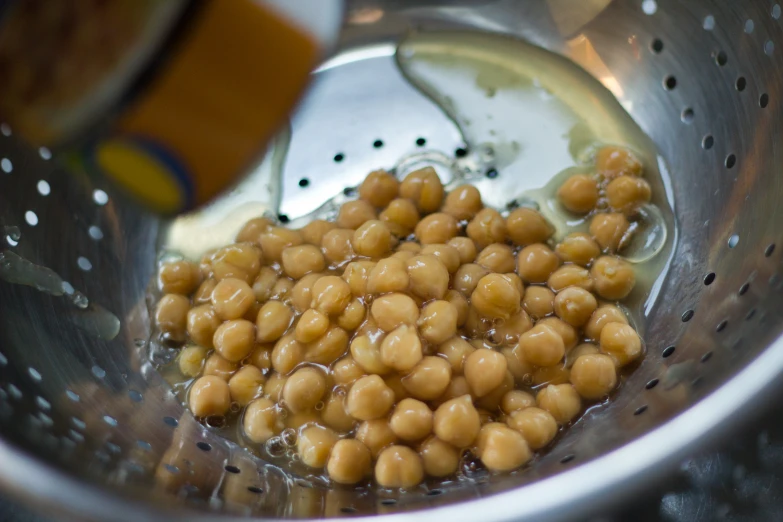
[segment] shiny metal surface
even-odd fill
[[[653,0],[582,1],[577,8],[567,0],[420,2],[354,1],[342,44],[342,53],[389,47],[409,29],[467,27],[516,35],[569,57],[604,83],[655,142],[671,170],[679,232],[669,276],[660,287],[661,299],[645,320],[647,358],[611,405],[590,413],[527,472],[393,498],[364,491],[310,488],[222,440],[190,419],[146,359],[148,319],[144,294],[155,265],[154,243],[159,224],[87,180],[68,175],[16,141],[11,128],[0,127],[0,227],[5,264],[14,254],[56,272],[74,291],[52,296],[53,275],[28,267],[40,287],[0,281],[0,487],[43,511],[96,520],[212,519],[221,513],[274,518],[389,514],[399,521],[421,516],[419,509],[436,510],[427,515],[456,521],[555,520],[596,514],[612,503],[632,501],[635,493],[672,471],[684,457],[738,428],[745,417],[762,408],[783,374],[783,231],[781,129],[783,34],[780,5],[766,0],[740,2]],[[295,118],[282,190],[284,212],[314,205],[367,172],[414,146],[413,132],[399,122],[381,121],[370,97],[354,99],[341,113],[317,103],[318,83]],[[432,115],[426,122],[429,142],[448,150],[461,141],[453,125]],[[371,144],[388,124],[400,141],[378,151]],[[109,312],[122,320],[118,337],[108,340],[112,322]],[[318,117],[328,118],[330,127],[319,134]],[[406,95],[396,90],[378,96],[396,96],[406,106]],[[305,191],[297,183],[304,174],[313,182]],[[332,157],[344,151],[346,160],[334,166]],[[326,70],[341,76],[339,66]],[[0,268],[9,280],[7,264]]]

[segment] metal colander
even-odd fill
[[[436,510],[431,516],[452,521],[557,519],[586,516],[628,500],[652,481],[664,477],[682,458],[734,428],[763,404],[783,372],[783,231],[783,153],[780,146],[783,49],[781,6],[772,0],[734,2],[658,0],[400,1],[361,0],[350,3],[341,50],[329,69],[316,74],[316,83],[294,119],[282,185],[282,214],[314,206],[379,165],[392,165],[424,138],[430,148],[449,152],[463,145],[459,131],[430,101],[405,83],[388,76],[394,57],[367,50],[394,44],[408,29],[466,28],[512,34],[571,58],[608,86],[655,143],[670,167],[678,231],[668,277],[661,283],[659,305],[643,319],[648,356],[610,405],[590,412],[529,470],[397,496],[342,488],[327,489],[292,477],[229,443],[192,420],[148,360],[145,342],[150,333],[145,290],[155,270],[158,221],[88,180],[59,170],[46,150],[34,151],[22,144],[7,125],[0,127],[0,368],[0,484],[5,492],[45,512],[88,519],[211,519],[227,515],[279,518],[392,514],[400,519],[423,516],[413,510]],[[576,38],[590,41],[591,56],[573,51]]]

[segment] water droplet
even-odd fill
[[[634,223],[635,229],[629,244],[623,251],[623,255],[630,263],[643,263],[650,260],[663,250],[666,244],[667,238],[667,227],[662,213],[655,205],[646,205],[638,211],[641,217],[640,221]]]
[[[295,430],[291,428],[286,428],[281,434],[281,438],[283,443],[287,446],[295,446],[297,438],[297,434]]]
[[[88,230],[88,232],[91,238],[97,241],[97,240],[101,240],[103,237],[103,233],[99,227],[95,226],[90,226]]]
[[[4,231],[8,238],[14,241],[18,242],[21,238],[21,232],[18,226],[5,226]]]
[[[286,454],[286,447],[281,438],[279,437],[272,437],[266,441],[265,446],[266,451],[273,457],[280,457]]]
[[[51,151],[48,148],[44,147],[40,147],[38,152],[39,152],[40,157],[45,160],[47,160],[51,159],[52,155]]]
[[[318,411],[322,410],[325,406],[324,402],[323,401],[319,401],[314,407],[316,411]]]
[[[81,309],[86,309],[89,305],[89,300],[82,292],[75,291],[70,297],[72,303],[77,307]]]

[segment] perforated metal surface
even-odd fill
[[[527,472],[395,498],[343,489],[322,490],[287,480],[280,471],[231,446],[190,419],[146,360],[147,316],[144,291],[155,267],[154,243],[159,224],[88,181],[54,167],[46,151],[31,151],[19,143],[8,126],[0,127],[0,222],[6,263],[12,253],[59,274],[69,285],[59,297],[28,286],[0,281],[0,460],[0,484],[38,507],[95,519],[173,518],[226,512],[270,517],[369,515],[439,508],[432,516],[459,520],[564,517],[622,499],[664,473],[703,442],[732,428],[752,409],[761,407],[783,371],[783,271],[781,119],[783,30],[780,7],[774,2],[583,1],[578,9],[564,1],[353,2],[342,47],[345,53],[388,48],[409,28],[466,27],[514,34],[573,59],[609,87],[653,140],[670,166],[679,230],[674,259],[657,305],[646,318],[648,356],[612,405],[591,412]],[[406,108],[413,102],[399,89],[346,98],[338,110],[323,105],[317,85],[296,118],[283,183],[283,212],[313,206],[368,172],[415,148],[418,137],[449,153],[462,142],[456,128],[422,99],[410,118],[425,115],[414,130],[409,121],[374,122],[385,115],[372,106],[393,98]],[[381,74],[358,69],[349,76],[371,82]],[[114,323],[104,309],[121,319],[120,335],[107,341]],[[590,43],[591,54],[576,53],[574,43]],[[349,64],[321,72],[337,78]],[[166,451],[169,467],[157,466]],[[51,283],[51,274],[35,272]],[[322,117],[331,127],[322,132]]]

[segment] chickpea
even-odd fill
[[[393,390],[386,385],[382,378],[377,375],[370,375],[359,379],[352,385],[346,400],[346,410],[350,415],[358,420],[371,420],[380,418],[386,415],[393,405],[395,399]]]
[[[192,386],[189,392],[189,407],[192,413],[197,417],[202,418],[212,416],[220,416],[225,415],[229,408],[231,400],[228,384],[222,378],[212,375],[207,375],[197,379]]]
[[[504,243],[507,237],[507,230],[505,221],[498,211],[490,208],[484,208],[476,214],[474,218],[469,222],[466,228],[466,233],[469,238],[473,240],[478,248],[482,249],[491,244],[496,243]]]
[[[440,208],[444,195],[444,188],[435,170],[431,167],[424,167],[407,175],[401,184],[399,190],[400,197],[411,200],[415,203],[419,211],[426,214],[434,212]]]
[[[384,363],[379,342],[375,342],[365,335],[359,335],[351,341],[350,349],[351,355],[356,363],[366,372],[374,374],[383,375],[389,373],[392,369]],[[419,344],[419,350],[421,349]]]
[[[321,415],[324,423],[329,427],[341,433],[346,433],[352,430],[357,422],[349,415],[345,409],[345,404],[342,396],[332,395],[326,401]]]
[[[476,288],[481,279],[490,273],[488,269],[476,264],[469,263],[461,266],[454,275],[452,287],[466,297],[470,297]]]
[[[399,182],[394,176],[383,170],[378,170],[370,173],[360,185],[358,190],[360,198],[366,201],[375,207],[379,208],[386,207],[390,202],[396,198],[399,190]]]
[[[588,234],[576,232],[568,235],[555,247],[555,251],[562,261],[568,263],[573,263],[585,267],[589,266],[592,261],[599,256],[601,252],[598,244]]]
[[[464,296],[459,292],[455,290],[447,290],[444,300],[450,303],[455,308],[457,315],[457,326],[460,327],[465,324],[468,314],[470,306],[465,296]]]
[[[275,344],[271,354],[271,363],[274,370],[283,375],[287,374],[300,364],[305,360],[305,348],[303,344],[297,341],[293,335],[289,334],[284,336]]]
[[[264,302],[270,298],[273,292],[274,287],[277,282],[279,277],[276,271],[269,267],[265,266],[260,269],[259,273],[253,283],[252,290],[257,301]]]
[[[294,413],[301,413],[312,409],[324,397],[326,390],[326,379],[322,371],[314,367],[304,367],[295,371],[287,380],[283,388],[282,393],[283,399],[287,408]]]
[[[422,245],[446,243],[449,240],[458,235],[458,224],[456,218],[446,213],[435,213],[427,216],[420,221],[415,228],[415,234]]]
[[[289,229],[275,226],[268,229],[260,235],[259,242],[265,258],[268,262],[281,262],[282,258],[282,251],[289,247],[303,244],[303,239],[299,231]]]
[[[410,286],[411,292],[425,300],[436,299],[441,299],[444,297],[449,285],[449,273],[445,266],[435,257],[431,255],[420,255],[410,258],[407,262],[407,269],[410,280]]]
[[[510,412],[506,420],[509,427],[519,432],[527,442],[529,446],[532,450],[538,450],[543,448],[549,444],[555,437],[559,429],[555,418],[547,411],[537,407],[528,407]]]
[[[537,325],[547,326],[556,332],[562,338],[566,350],[569,350],[576,346],[579,340],[578,333],[575,328],[557,317],[549,317],[539,321]]]
[[[228,382],[231,400],[243,407],[247,406],[250,402],[261,395],[266,379],[261,371],[253,365],[248,365],[243,367],[234,374]]]
[[[366,309],[364,303],[359,299],[355,297],[344,310],[342,314],[337,319],[337,323],[339,327],[349,332],[354,331],[360,327],[366,316]]]
[[[557,364],[562,360],[565,353],[565,347],[562,337],[553,329],[545,325],[537,324],[531,330],[520,336],[518,345],[525,359],[535,366],[553,366]]]
[[[596,292],[600,297],[610,300],[621,300],[628,296],[631,292],[636,282],[633,268],[628,262],[618,257],[610,256],[602,256],[595,261],[591,269],[591,275],[593,279]]]
[[[322,245],[323,237],[330,231],[338,227],[335,223],[319,219],[312,221],[306,225],[299,231],[302,238],[305,243],[319,247]]]
[[[642,353],[642,346],[640,337],[634,329],[629,325],[616,322],[612,322],[605,325],[600,335],[600,348],[601,352],[611,356],[616,362],[617,366],[621,367],[626,365],[640,357]]]
[[[282,431],[282,423],[279,415],[277,406],[270,400],[266,398],[259,398],[252,401],[245,410],[242,423],[244,434],[249,440],[257,444],[261,444]]]
[[[512,346],[517,344],[521,335],[530,330],[533,326],[533,322],[528,314],[524,310],[520,310],[497,326],[491,336],[492,341],[499,345],[508,345]]]
[[[594,216],[591,221],[589,229],[590,233],[602,249],[609,252],[615,252],[621,250],[625,245],[629,237],[630,224],[625,216],[619,213],[601,213]]]
[[[211,302],[211,295],[217,283],[215,279],[210,278],[203,281],[194,294],[192,300],[195,305],[199,305],[206,304]]]
[[[340,484],[355,484],[361,481],[370,473],[371,467],[371,455],[369,449],[362,443],[354,439],[343,439],[336,442],[332,450],[327,463],[327,471],[331,480]]]
[[[259,242],[260,235],[274,225],[271,220],[266,218],[260,217],[262,218],[255,218],[248,221],[242,228],[237,235],[236,242],[241,243],[254,243],[258,244]]]
[[[368,221],[377,219],[375,210],[371,204],[361,199],[360,200],[350,201],[345,203],[340,207],[336,221],[337,225],[341,228],[355,230]]]
[[[597,307],[597,302],[592,293],[579,287],[573,286],[563,290],[556,295],[554,303],[556,315],[564,321],[575,327],[580,327],[585,325]]]
[[[585,333],[588,339],[599,340],[602,331],[605,325],[611,323],[615,323],[628,324],[628,321],[623,311],[614,305],[602,305],[596,309],[585,326]]]
[[[228,278],[240,279],[248,284],[253,281],[258,274],[262,263],[262,257],[261,250],[256,246],[249,243],[239,243],[222,248],[215,252],[211,258],[211,264],[214,278],[219,281]]]
[[[460,459],[460,452],[454,447],[436,437],[431,437],[422,443],[419,449],[419,454],[422,460],[425,472],[428,476],[439,477],[444,477],[452,474],[456,472],[458,468]]]
[[[577,359],[583,355],[591,355],[600,353],[599,348],[595,344],[589,343],[581,343],[566,353],[566,368],[570,370]]]
[[[337,276],[325,276],[320,278],[313,284],[312,293],[313,298],[312,307],[327,315],[337,315],[341,314],[350,302],[352,297],[350,288],[344,280]]]
[[[381,451],[385,448],[397,442],[397,438],[386,419],[375,419],[362,422],[357,429],[356,438],[368,447],[373,458],[377,458]]]
[[[214,353],[208,357],[204,364],[203,375],[210,375],[219,377],[225,381],[228,381],[232,375],[237,371],[237,364],[229,361],[225,359],[217,353]]]
[[[177,294],[188,295],[194,291],[201,283],[202,275],[199,267],[194,263],[183,260],[165,264],[160,267],[158,278],[159,288],[164,294]]]
[[[610,182],[606,188],[606,194],[609,205],[614,210],[627,213],[633,212],[641,205],[650,201],[651,197],[651,189],[649,183],[640,177],[628,176],[619,176]]]
[[[511,390],[504,394],[501,400],[501,409],[506,415],[510,415],[513,411],[521,410],[535,406],[535,397],[529,393],[521,390]]]
[[[416,441],[421,440],[428,436],[432,431],[433,419],[433,414],[429,407],[424,403],[415,399],[407,398],[400,401],[395,408],[390,418],[389,424],[392,430],[398,438],[407,441]]]
[[[450,382],[444,393],[435,401],[433,401],[433,405],[436,407],[449,400],[466,395],[470,395],[471,391],[467,380],[464,376],[460,375],[453,378]]]
[[[501,352],[507,360],[508,369],[514,378],[515,382],[529,385],[531,381],[534,370],[532,364],[527,361],[519,345],[512,348],[510,347],[501,348]]]
[[[394,199],[379,216],[379,219],[384,222],[394,235],[398,237],[405,237],[411,234],[419,221],[420,217],[419,212],[414,202],[407,199]]]
[[[405,262],[397,258],[387,258],[379,261],[370,272],[367,280],[366,289],[368,293],[379,294],[383,294],[393,292],[402,292],[407,290],[410,279],[407,270],[407,266]]]
[[[465,184],[454,188],[446,197],[443,207],[443,212],[452,215],[458,220],[462,221],[471,220],[483,207],[480,193],[478,189],[471,185]]]
[[[204,253],[200,260],[199,265],[200,270],[202,274],[203,278],[213,278],[212,261],[212,257],[217,251],[217,249],[211,249]]]
[[[477,455],[488,469],[495,471],[510,471],[519,467],[529,461],[532,457],[531,450],[522,435],[518,432],[501,423],[488,423],[481,428],[477,440]]]
[[[377,265],[374,261],[361,260],[348,263],[341,277],[345,280],[354,296],[361,297],[366,296],[369,292],[367,285],[369,281],[369,275]],[[382,262],[387,260],[380,260]]]
[[[290,279],[286,277],[281,277],[275,284],[272,290],[271,299],[287,303],[289,302],[295,283]]]
[[[576,214],[586,214],[593,210],[598,202],[599,196],[598,184],[595,179],[583,174],[577,174],[568,178],[560,187],[557,192],[558,199],[563,206],[569,211]]]
[[[555,295],[552,291],[545,287],[537,286],[529,286],[526,290],[523,300],[523,308],[533,319],[540,319],[554,313],[554,299]]]
[[[438,353],[446,359],[451,367],[453,375],[462,375],[465,362],[468,356],[476,350],[471,345],[461,337],[455,336],[441,344],[438,348]]]
[[[352,259],[355,255],[352,244],[354,232],[352,229],[340,228],[336,228],[326,233],[323,237],[321,246],[325,257],[328,261],[334,265],[339,265]]]
[[[599,174],[607,179],[613,179],[618,176],[624,175],[641,176],[643,168],[641,161],[630,151],[621,147],[611,146],[607,146],[599,150],[596,155],[596,168]]]
[[[247,363],[257,367],[263,371],[269,370],[272,368],[271,357],[271,353],[274,345],[264,344],[261,345],[257,345],[248,358]]]
[[[211,305],[205,304],[193,308],[188,311],[186,317],[186,328],[188,336],[196,343],[202,346],[210,348],[214,345],[212,343],[215,332],[220,325],[220,321]]]
[[[309,309],[302,315],[296,325],[294,333],[296,341],[306,344],[316,340],[325,334],[330,325],[328,316],[314,309]]]
[[[539,391],[536,398],[538,407],[550,413],[558,424],[563,425],[568,423],[578,415],[582,407],[581,400],[579,395],[571,384],[561,384],[557,385],[549,385]]]
[[[390,230],[383,221],[375,220],[370,220],[361,225],[354,234],[352,240],[352,245],[355,252],[359,255],[374,258],[378,258],[385,255],[391,251],[394,241]]]
[[[451,366],[445,359],[435,356],[427,356],[422,359],[402,380],[403,385],[412,397],[422,400],[434,400],[441,396],[448,386],[451,378]]]
[[[265,397],[275,402],[279,402],[282,397],[282,392],[288,377],[285,376],[278,373],[272,373],[268,378],[264,388],[264,397]]]
[[[298,281],[291,290],[291,303],[296,311],[302,313],[311,308],[312,300],[312,288],[316,281],[322,277],[322,274],[308,274]]]
[[[309,273],[324,271],[325,265],[324,257],[319,248],[313,245],[299,245],[286,248],[282,251],[282,266],[285,273],[293,279],[300,279]]]
[[[509,277],[498,274],[489,274],[481,278],[471,296],[471,303],[478,313],[484,317],[492,319],[501,319],[506,320],[520,310],[521,296],[517,287]]]
[[[560,265],[560,261],[556,254],[547,246],[543,244],[533,244],[524,248],[518,253],[517,260],[517,273],[525,283],[545,283],[550,276]]]
[[[477,251],[476,246],[472,239],[465,237],[456,237],[451,239],[447,243],[447,245],[452,247],[459,253],[460,264],[472,263],[475,259],[477,255]]]
[[[481,251],[475,261],[475,263],[488,269],[492,272],[501,273],[507,273],[514,272],[516,262],[513,251],[510,247],[504,244],[496,244],[489,245]]]
[[[219,318],[225,321],[226,320],[238,319],[245,314],[255,301],[255,297],[251,288],[245,281],[231,278],[227,278],[219,281],[212,293],[211,299],[213,307]]]
[[[188,313],[190,309],[190,303],[187,297],[177,294],[166,294],[157,305],[155,313],[155,322],[157,326],[165,335],[169,339],[179,342],[184,342],[187,330],[188,318]]]
[[[414,326],[402,325],[387,335],[383,340],[380,346],[380,354],[381,362],[388,367],[400,371],[406,372],[412,370],[423,358],[422,347],[420,339]]]
[[[387,332],[392,331],[404,324],[415,325],[419,318],[419,308],[415,301],[410,297],[404,294],[398,293],[393,293],[382,296],[374,300],[371,306],[371,315],[381,329]]]
[[[566,366],[565,361],[563,361],[554,366],[544,367],[539,367],[534,370],[532,374],[532,385],[536,387],[549,384],[562,384],[570,382],[570,370]]]
[[[420,243],[413,241],[404,241],[399,244],[397,248],[398,251],[402,251],[409,252],[416,254],[420,253],[423,248]]]
[[[595,400],[603,398],[611,392],[617,385],[617,372],[613,358],[608,355],[600,354],[582,355],[575,362],[571,370],[570,379],[576,391],[583,397],[589,400]]]
[[[178,357],[178,366],[181,373],[187,377],[196,377],[201,374],[206,359],[207,349],[201,346],[191,345],[184,348],[180,353]]]
[[[387,386],[393,390],[395,397],[395,403],[407,398],[410,396],[408,392],[404,387],[402,383],[403,374],[397,373],[392,373],[383,377],[385,382]]]
[[[433,344],[439,344],[447,340],[455,335],[457,327],[457,311],[455,307],[447,301],[432,301],[423,308],[421,314],[418,324],[422,337],[427,341]]]
[[[410,448],[405,446],[394,445],[382,450],[375,465],[375,478],[378,484],[385,488],[411,488],[421,483],[424,477],[424,471],[421,459],[417,453]]]
[[[331,373],[336,384],[341,385],[346,385],[352,383],[365,375],[365,370],[350,356],[346,356],[334,363]],[[357,337],[351,344],[356,341]]]
[[[334,326],[328,329],[326,333],[314,342],[309,344],[306,351],[305,359],[309,362],[324,365],[329,365],[345,354],[348,348],[349,336],[343,329],[337,326]]]
[[[217,353],[230,362],[239,362],[249,355],[253,347],[255,339],[255,327],[252,322],[242,319],[238,319],[224,322],[215,332],[213,339],[213,344]]]
[[[299,413],[293,413],[285,415],[284,423],[285,427],[297,431],[297,432],[306,426],[319,424],[321,422],[320,413],[314,410],[309,410]]]
[[[316,425],[309,425],[302,430],[297,438],[297,451],[303,463],[308,466],[314,468],[322,468],[327,465],[329,459],[330,453],[338,440],[337,434],[332,430],[328,428]]]
[[[550,276],[547,282],[548,286],[555,292],[559,292],[569,287],[578,287],[589,292],[593,289],[593,282],[591,278],[590,273],[587,269],[577,265],[569,264],[560,267]]]
[[[500,353],[492,350],[484,349],[480,349],[472,352],[465,361],[464,366],[464,371],[466,379],[475,397],[483,397],[499,386],[503,381],[506,375],[507,366],[507,362],[504,356]]]
[[[279,301],[274,300],[270,300],[262,306],[258,313],[256,322],[257,332],[257,340],[260,342],[273,342],[278,340],[286,332],[290,325],[294,316],[294,312],[291,308]]]
[[[439,439],[458,448],[464,448],[470,446],[478,435],[482,423],[478,412],[474,406],[469,395],[464,396],[449,400],[439,406],[435,412],[433,420],[433,431]]]
[[[491,412],[499,411],[502,400],[506,393],[513,390],[515,382],[513,376],[510,371],[506,371],[499,385],[497,386],[482,397],[476,399],[476,406],[487,410]],[[494,352],[504,359],[507,365],[505,357],[501,352]]]
[[[464,333],[469,337],[481,339],[489,335],[492,329],[492,323],[502,321],[502,319],[494,320],[486,318],[480,315],[474,305],[468,309],[468,314],[463,329]]]

